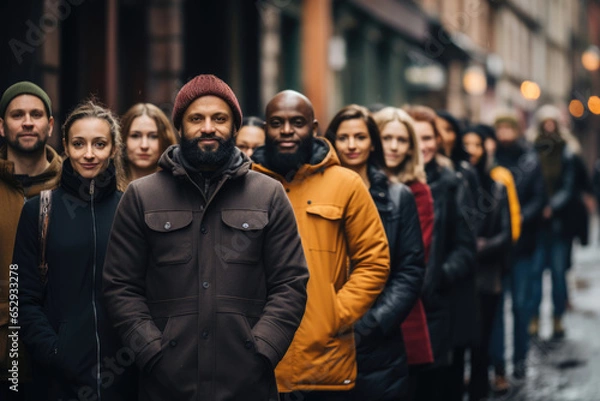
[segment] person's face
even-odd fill
[[[437,146],[438,146],[435,135],[435,132],[432,125],[428,122],[422,121],[416,121],[414,124],[415,133],[419,136],[421,145],[421,150],[423,155],[424,163],[426,164],[430,162],[434,157],[437,151]]]
[[[472,133],[468,133],[463,136],[463,145],[465,149],[470,156],[470,163],[474,166],[478,164],[482,157],[484,152],[483,144],[480,137],[476,134]]]
[[[511,145],[517,140],[518,136],[517,131],[514,126],[510,123],[506,122],[500,122],[496,127],[496,135],[498,142],[505,146]]]
[[[200,97],[193,101],[188,107],[184,113],[182,120],[182,136],[188,140],[197,140],[197,147],[204,152],[216,152],[223,141],[227,141],[231,138],[233,130],[233,114],[228,104],[222,99],[212,95]]]
[[[137,117],[132,121],[126,142],[126,150],[127,158],[132,165],[139,169],[150,169],[156,167],[160,154],[160,144],[157,126],[155,120],[146,115],[142,115]]]
[[[335,146],[342,165],[346,167],[359,168],[367,164],[370,153],[373,149],[373,147],[366,123],[361,119],[351,119],[342,121],[337,130],[335,138]]]
[[[317,122],[314,118],[313,109],[299,96],[285,94],[279,96],[272,100],[267,108],[266,130],[267,140],[271,141],[277,153],[284,154],[296,154],[303,144],[311,140],[317,128]]]
[[[544,131],[548,133],[552,133],[556,131],[557,127],[557,126],[555,121],[551,119],[547,119],[543,122],[542,126]]]
[[[444,149],[449,150],[453,149],[456,141],[456,133],[450,122],[443,118],[438,116],[435,120],[436,126],[441,137],[442,145]]]
[[[89,179],[95,178],[108,167],[110,159],[114,154],[115,149],[113,143],[108,122],[102,119],[96,118],[82,118],[74,122],[71,126],[67,135],[66,142],[63,142],[65,152],[70,159],[71,164],[76,172],[83,177]]]
[[[42,100],[35,96],[26,94],[15,97],[8,105],[3,119],[0,118],[0,135],[5,137],[8,146],[16,152],[25,154],[37,152],[44,148],[48,138],[51,136],[53,127],[54,119],[48,116]]]
[[[486,138],[484,142],[484,147],[489,159],[491,160],[494,158],[496,151],[497,145],[494,139],[488,138]]]
[[[236,137],[236,146],[244,153],[249,157],[251,157],[255,149],[259,147],[264,145],[265,141],[265,132],[261,127],[251,126],[248,125],[241,128]]]
[[[385,125],[381,133],[382,144],[387,168],[393,169],[396,168],[404,161],[410,150],[410,139],[407,127],[402,123],[400,121],[394,120]]]

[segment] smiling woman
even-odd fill
[[[110,110],[89,101],[77,107],[67,118],[63,128],[63,143],[67,157],[63,162],[60,186],[51,192],[46,239],[43,248],[39,241],[38,222],[40,211],[40,197],[33,197],[25,203],[18,225],[13,262],[19,266],[22,338],[31,353],[34,369],[38,373],[32,386],[37,392],[34,398],[47,400],[74,399],[84,392],[97,398],[116,401],[136,399],[134,371],[128,368],[133,362],[133,354],[121,345],[104,309],[101,277],[109,234],[114,214],[122,194],[116,187],[122,176],[119,168],[120,148],[119,124]],[[40,253],[47,266],[47,274],[42,274],[38,269]],[[115,361],[119,364],[116,369],[108,369],[106,361]]]

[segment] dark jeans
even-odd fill
[[[444,366],[423,370],[417,374],[415,396],[414,401],[447,401],[448,399],[449,379],[451,368],[450,366]]]
[[[469,388],[469,401],[478,401],[488,396],[490,388],[488,372],[489,360],[489,348],[493,325],[497,306],[502,296],[501,294],[490,294],[478,293],[478,298],[480,306],[480,343],[471,349],[471,372]]]
[[[290,393],[280,393],[280,401],[346,401],[350,399],[350,395],[348,391],[295,391]]]
[[[563,238],[560,234],[550,232],[540,232],[541,246],[541,262],[533,265],[532,276],[532,282],[533,284],[531,306],[532,316],[539,316],[539,310],[542,298],[542,282],[543,272],[546,267],[550,268],[552,281],[552,297],[554,312],[554,317],[561,318],[566,309],[567,291],[566,277],[567,263],[570,239]]]

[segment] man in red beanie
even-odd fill
[[[292,208],[280,183],[250,169],[250,160],[232,144],[242,118],[239,103],[229,86],[213,75],[201,75],[188,82],[177,94],[172,121],[181,134],[181,143],[168,148],[159,161],[161,171],[131,183],[124,195],[115,216],[104,269],[105,299],[113,321],[140,368],[140,400],[227,400],[274,401],[278,398],[274,369],[290,345],[305,309],[308,272]]]

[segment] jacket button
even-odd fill
[[[209,335],[209,331],[207,330],[203,330],[201,334],[202,338],[207,339]]]
[[[306,202],[310,205],[312,203],[311,200],[309,200]]]
[[[200,230],[202,234],[207,234],[207,230],[208,231],[205,226],[201,226],[201,230]]]
[[[203,288],[208,289],[210,287],[210,283],[206,281],[205,280],[202,284]]]
[[[166,222],[164,226],[165,231],[166,230],[169,230],[171,228],[171,224],[170,222]]]
[[[242,226],[242,228],[247,229],[249,228],[249,224],[247,223],[243,223]]]
[[[246,339],[244,343],[244,347],[247,349],[252,349],[253,347],[253,343],[250,339]]]
[[[284,190],[288,193],[291,191],[289,190],[291,189],[287,188]]]
[[[175,340],[171,340],[169,343],[169,344],[171,347],[175,347],[177,345],[177,341]]]

